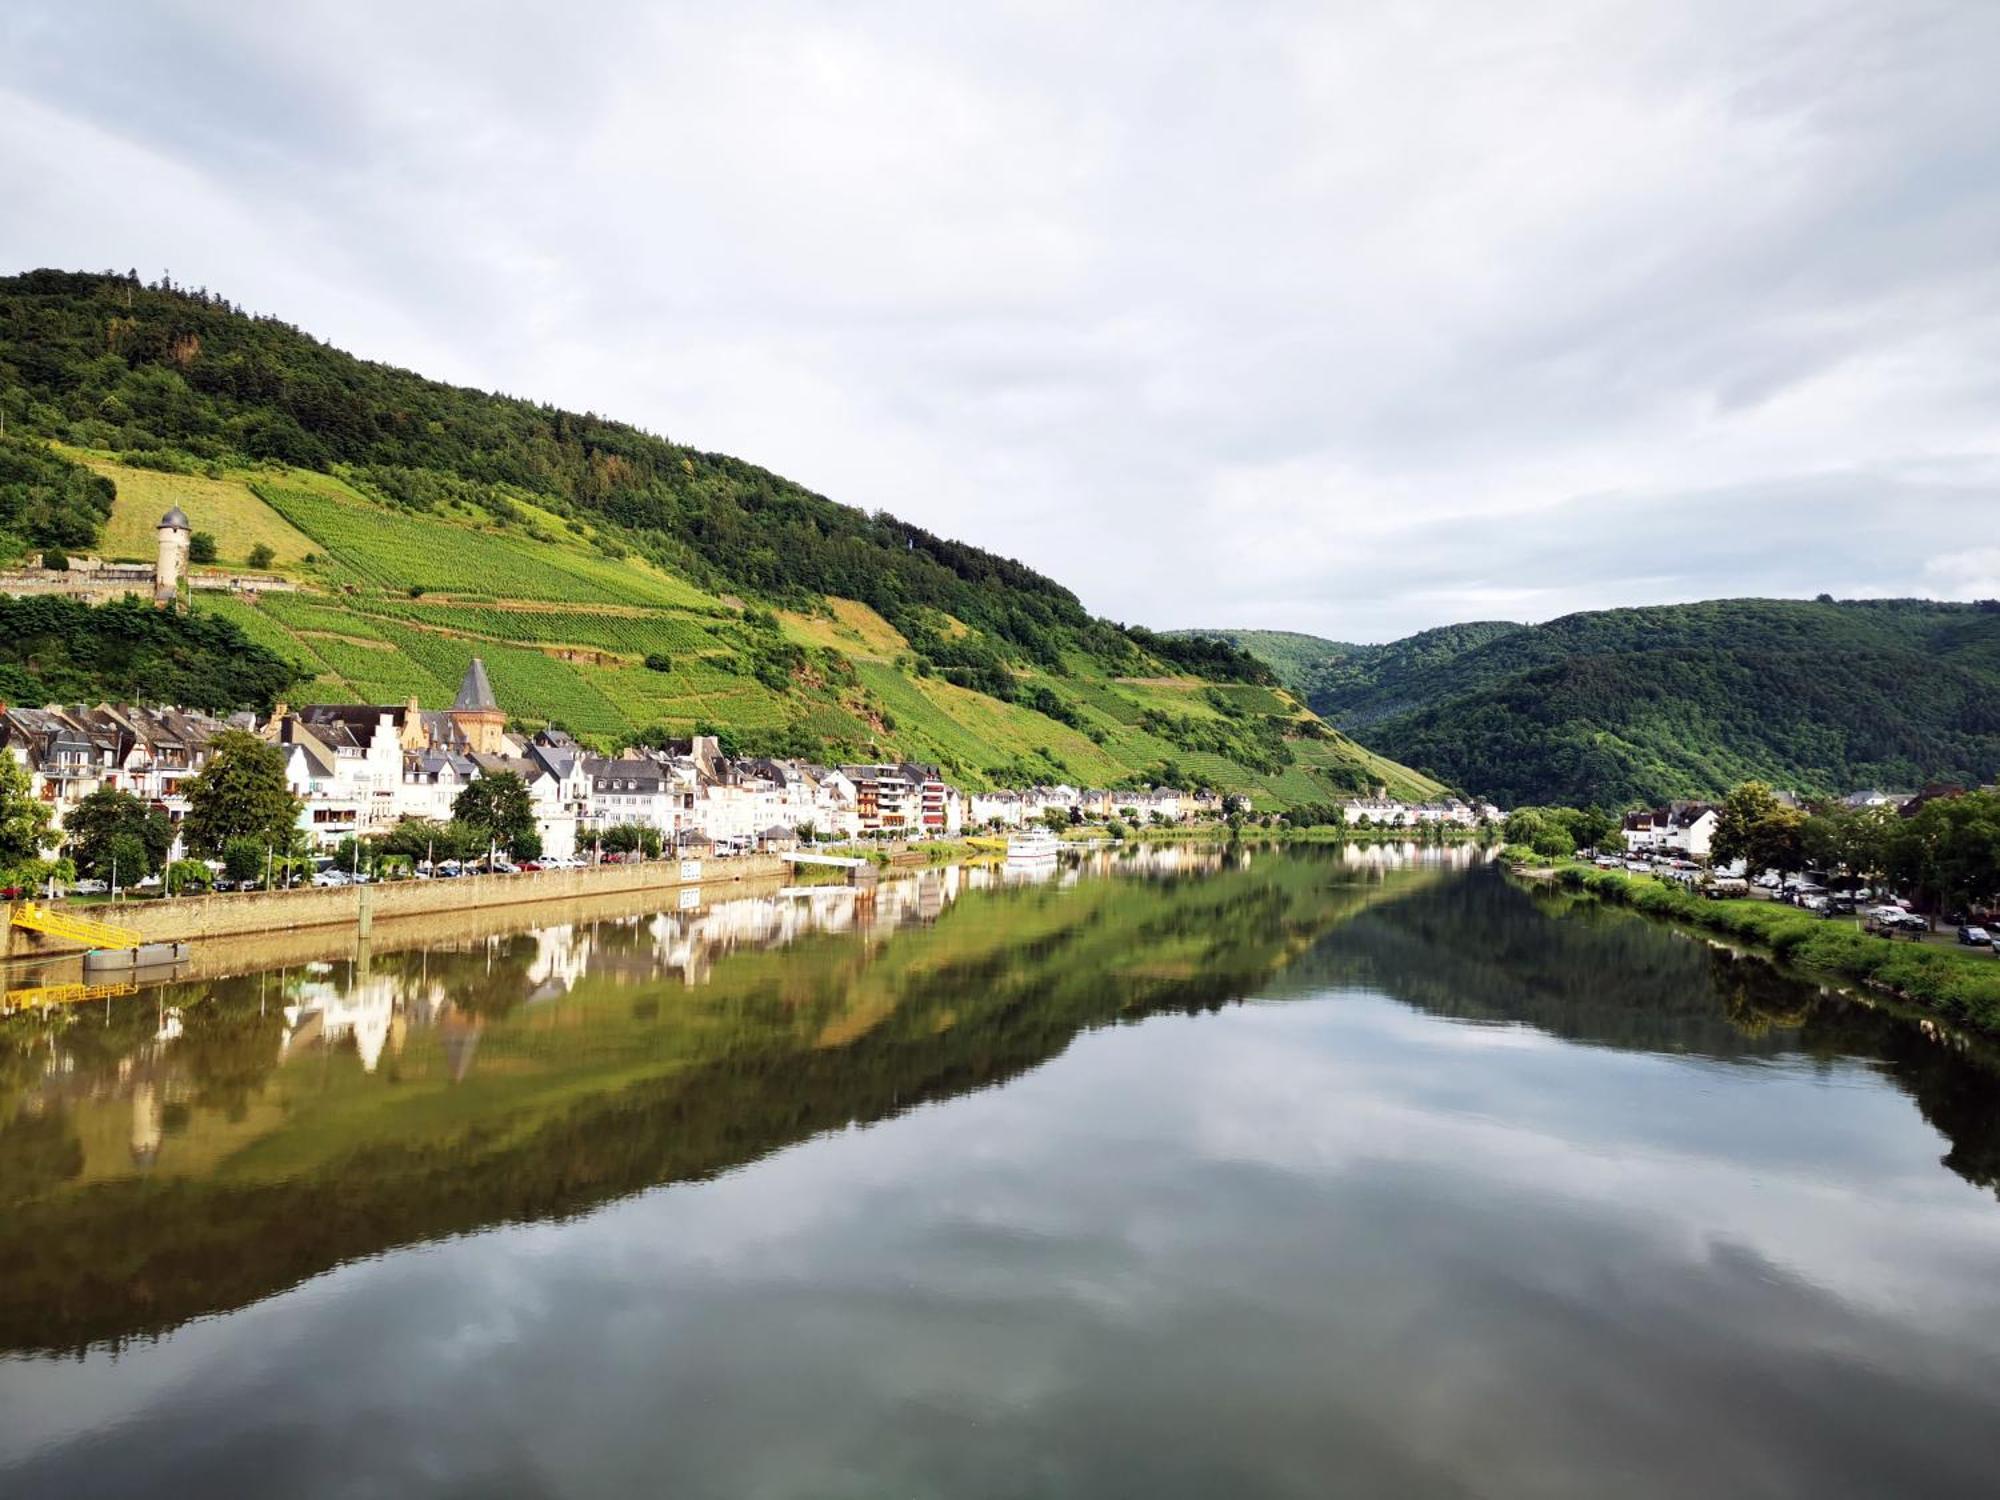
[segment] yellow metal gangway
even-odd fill
[[[0,996],[0,1014],[8,1014],[27,1009],[40,1009],[133,994],[137,992],[138,984],[127,981],[98,985],[68,983],[9,990]]]
[[[32,901],[16,903],[11,913],[13,926],[101,949],[128,949],[140,947],[144,940],[142,934],[134,930],[56,910]]]

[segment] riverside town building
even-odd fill
[[[265,720],[128,706],[0,708],[0,746],[29,771],[34,795],[50,806],[58,829],[81,799],[104,787],[127,791],[181,819],[187,813],[184,782],[206,763],[211,739],[227,728],[250,730],[284,751],[288,784],[302,802],[300,826],[324,850],[346,837],[384,834],[405,817],[448,820],[461,788],[479,777],[514,772],[528,786],[545,855],[565,857],[587,853],[603,830],[633,823],[656,831],[668,847],[726,853],[789,847],[807,827],[825,839],[876,836],[915,839],[955,836],[970,827],[1019,827],[1055,809],[1105,817],[1180,819],[1221,814],[1221,798],[1171,789],[1082,791],[1064,786],[967,795],[946,782],[938,766],[907,762],[830,766],[766,757],[727,757],[714,737],[699,736],[665,749],[630,748],[614,758],[590,754],[562,730],[512,733],[481,659],[472,659],[451,708],[427,711],[417,703],[280,706]]]

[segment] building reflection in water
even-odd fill
[[[227,1111],[240,1117],[257,1107],[255,1080],[271,1071],[321,1065],[350,1051],[365,1075],[382,1075],[418,1037],[432,1045],[450,1081],[463,1082],[476,1072],[482,1039],[494,1017],[554,1012],[583,984],[657,988],[664,977],[698,988],[734,953],[779,949],[816,935],[858,935],[872,946],[903,928],[936,922],[966,893],[1036,885],[1060,889],[1093,875],[1168,880],[1248,867],[1265,855],[1255,847],[1188,843],[1099,849],[1033,868],[1006,864],[947,865],[891,875],[875,884],[808,886],[620,918],[571,921],[400,951],[376,951],[363,941],[351,957],[191,984],[164,984],[116,1005],[64,1017],[34,1048],[37,1076],[25,1082],[16,1070],[10,1114],[24,1119],[129,1103],[129,1138],[118,1141],[114,1163],[106,1137],[86,1141],[90,1177],[107,1171],[152,1169],[196,1103],[214,1104],[216,1072],[248,1080],[227,1097]],[[1322,851],[1349,872],[1371,877],[1426,864],[1460,868],[1489,858],[1477,846],[1356,843]],[[188,1018],[208,1013],[200,1002],[225,996],[233,1009],[231,1026],[188,1029]]]

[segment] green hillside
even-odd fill
[[[1280,681],[1309,704],[1341,702],[1350,706],[1349,718],[1358,723],[1386,716],[1382,703],[1370,700],[1366,711],[1354,711],[1354,699],[1366,696],[1371,685],[1380,682],[1403,684],[1431,668],[1524,627],[1511,622],[1495,621],[1436,627],[1387,644],[1349,644],[1294,632],[1225,630],[1183,632],[1187,636],[1220,638],[1269,662]],[[1418,706],[1414,701],[1387,712]]]
[[[501,699],[524,727],[552,721],[602,745],[715,728],[749,750],[831,757],[899,755],[938,761],[967,785],[1058,779],[1096,785],[1162,778],[1251,791],[1262,805],[1286,805],[1380,784],[1416,796],[1436,786],[1327,729],[1252,655],[1212,642],[1164,638],[1092,617],[1068,590],[1020,564],[833,501],[737,459],[684,447],[626,425],[451,386],[350,357],[272,319],[249,317],[218,299],[113,276],[37,272],[0,281],[0,407],[18,452],[12,509],[0,509],[0,554],[15,555],[84,533],[107,555],[144,555],[148,510],[164,499],[216,537],[218,564],[241,569],[261,544],[298,593],[194,594],[195,612],[227,620],[300,670],[290,701],[450,701],[468,659],[484,656]]]
[[[1374,749],[1503,803],[1556,802],[1620,805],[1718,793],[1753,776],[1808,793],[1831,794],[1873,785],[1908,788],[1932,779],[1979,783],[2000,772],[2000,606],[1911,600],[1821,601],[1743,600],[1582,613],[1535,626],[1485,624],[1432,631],[1381,647],[1352,648],[1329,642],[1317,660],[1294,641],[1269,660],[1318,712]],[[1229,631],[1227,638],[1256,651],[1258,634]]]

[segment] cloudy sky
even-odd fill
[[[882,3],[581,4],[12,0],[0,13],[0,266],[139,267],[282,316],[343,347],[457,381],[595,410],[763,463],[829,494],[1018,556],[1069,583],[1098,612],[1150,624],[1258,625],[1377,640],[1446,621],[1746,593],[2000,596],[2000,3],[1938,0],[1579,0]]]

